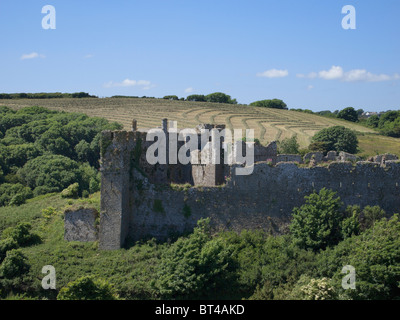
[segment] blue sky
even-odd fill
[[[225,92],[245,104],[258,100],[277,98],[284,100],[290,108],[307,108],[315,111],[340,109],[350,106],[372,111],[400,109],[400,0],[373,1],[369,0],[303,0],[257,1],[245,0],[170,0],[122,1],[0,0],[0,92],[70,92],[83,91],[100,96],[125,95],[162,97],[171,93],[182,97],[192,94],[207,94],[213,92]],[[342,7],[352,4],[356,10],[356,30],[342,29]],[[42,8],[47,4],[56,8],[56,30],[42,29]]]

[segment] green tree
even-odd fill
[[[400,117],[400,111],[389,111],[384,113],[379,117],[379,121],[378,125],[379,129],[384,129],[384,128],[388,123],[392,123],[393,122],[399,117]]]
[[[353,131],[342,126],[336,126],[323,129],[314,135],[311,142],[322,142],[326,143],[327,148],[330,152],[332,150],[335,151],[342,151],[354,154],[357,153],[358,145],[358,139],[356,135]]]
[[[299,208],[293,208],[292,221],[290,225],[290,230],[293,236],[294,241],[300,248],[309,248],[315,251],[336,245],[342,238],[341,232],[343,216],[340,211],[341,203],[340,198],[336,197],[336,193],[323,187],[318,194],[315,192],[310,195],[305,197],[307,203]]]
[[[57,155],[47,154],[42,156],[41,156],[27,162],[23,168],[18,171],[19,176],[24,180],[27,185],[33,189],[35,194],[38,194],[54,192],[59,192],[75,182],[80,182],[81,177],[78,163],[65,156]],[[44,188],[37,189],[42,186]]]
[[[112,285],[106,281],[101,279],[97,279],[92,276],[85,276],[80,278],[75,281],[71,282],[65,287],[61,289],[57,297],[57,300],[119,300],[118,294]]]
[[[233,100],[230,98],[232,97],[224,93],[218,92],[214,93],[212,93],[206,96],[205,95],[205,100],[208,102],[220,103],[235,104],[237,103],[235,99]]]
[[[17,249],[18,248],[18,244],[15,240],[11,238],[7,238],[7,239],[0,240],[0,264],[4,259],[5,257],[7,252],[13,249]]]
[[[367,126],[374,128],[377,128],[379,124],[379,116],[377,115],[373,115],[369,117],[367,121]]]
[[[353,122],[358,122],[358,115],[357,111],[353,108],[351,106],[340,111],[337,116],[338,118]]]
[[[288,108],[286,104],[282,100],[278,99],[272,99],[268,100],[262,100],[251,103],[250,106],[261,107],[271,108],[282,109],[287,110]]]
[[[26,257],[20,249],[14,249],[7,251],[6,256],[3,261],[0,267],[0,276],[1,276],[7,279],[12,279],[20,276],[28,272],[30,268],[30,266]]]
[[[188,101],[195,101],[204,102],[206,101],[206,97],[204,95],[200,95],[196,94],[194,95],[190,95],[185,99]]]
[[[174,95],[166,95],[168,96],[164,96],[163,99],[168,100],[179,100],[178,96]]]
[[[299,144],[297,141],[297,135],[295,135],[290,138],[286,138],[278,143],[278,153],[283,154],[298,154],[299,152],[300,145]]]

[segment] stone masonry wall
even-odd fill
[[[371,205],[380,205],[389,215],[400,211],[400,162],[387,162],[385,167],[380,167],[378,163],[364,162],[359,162],[354,167],[352,163],[335,162],[326,167],[298,168],[294,163],[281,163],[276,166],[271,166],[267,163],[257,163],[251,176],[235,176],[233,166],[231,172],[232,179],[223,187],[204,188],[198,187],[179,190],[168,187],[160,188],[149,183],[146,179],[142,180],[140,192],[135,188],[136,199],[135,210],[131,212],[129,236],[134,240],[138,240],[148,237],[154,237],[158,239],[165,239],[175,234],[180,234],[186,231],[191,231],[200,218],[210,217],[212,225],[215,230],[228,229],[238,231],[245,229],[263,229],[275,234],[285,231],[290,220],[290,216],[293,208],[304,204],[304,196],[308,195],[325,187],[337,192],[345,206],[355,204],[362,206]]]

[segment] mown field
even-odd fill
[[[119,122],[124,125],[124,128],[129,130],[133,119],[137,120],[139,129],[153,128],[161,125],[161,119],[166,118],[177,121],[179,128],[191,128],[200,123],[226,124],[228,128],[255,129],[255,135],[263,144],[288,138],[296,134],[301,148],[307,148],[313,135],[321,129],[332,126],[341,125],[359,132],[360,150],[360,155],[374,155],[388,152],[400,155],[400,139],[393,138],[377,135],[375,131],[366,127],[346,121],[293,111],[253,107],[242,105],[221,104],[200,102],[174,101],[159,99],[137,98],[106,98],[102,99],[86,98],[84,99],[38,99],[4,100],[0,101],[0,105],[8,106],[16,109],[28,106],[41,106],[60,111],[75,112],[81,112],[91,116],[103,117],[109,120]]]

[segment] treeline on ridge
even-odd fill
[[[99,98],[96,96],[85,92],[67,93],[63,93],[58,92],[54,93],[0,93],[0,99],[44,99],[65,98]]]

